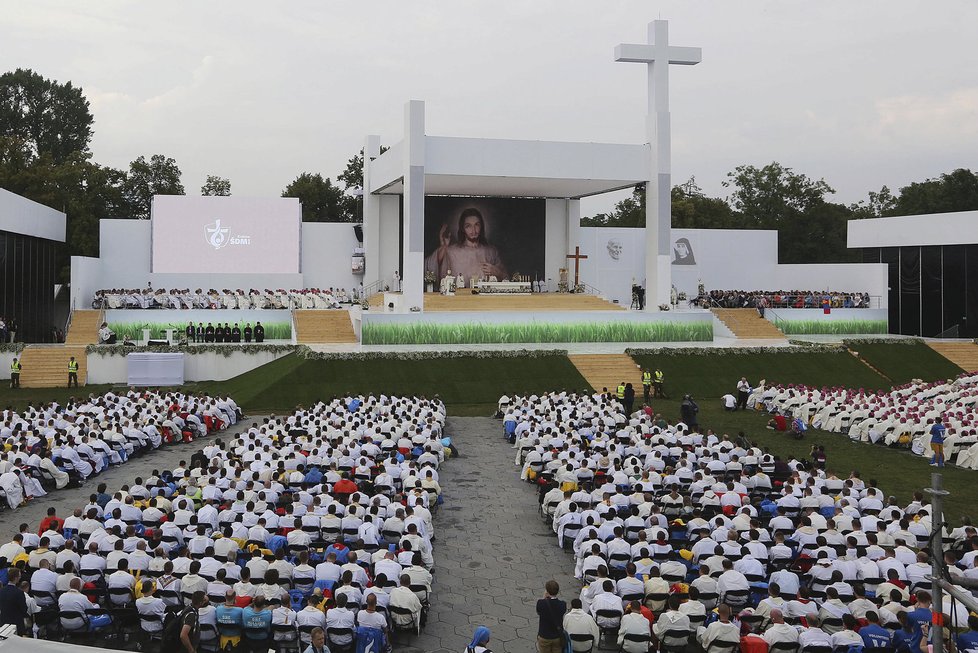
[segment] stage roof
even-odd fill
[[[649,145],[458,138],[425,136],[425,195],[455,195],[556,198],[578,198],[627,188],[649,180]],[[378,194],[403,194],[403,146],[399,142],[370,163],[370,192]]]

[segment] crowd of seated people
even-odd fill
[[[978,469],[978,374],[966,373],[955,379],[930,383],[918,382],[897,386],[888,391],[869,391],[861,389],[807,387],[799,384],[762,386],[755,389],[747,403],[771,412],[800,419],[816,428],[846,434],[853,440],[888,446],[903,446],[924,457],[932,458],[932,430],[939,419],[944,428],[942,453],[945,460],[969,469]]]
[[[129,643],[131,630],[148,640],[166,638],[165,623],[193,611],[199,624],[200,650],[306,648],[314,641],[342,651],[361,639],[370,639],[378,652],[397,631],[421,632],[432,590],[432,513],[440,500],[439,467],[453,449],[444,443],[444,404],[421,397],[344,397],[255,423],[231,442],[217,438],[176,469],[155,471],[110,494],[97,493],[65,519],[53,514],[37,529],[25,527],[0,549],[0,576],[26,582],[30,598],[25,618],[12,620],[27,634],[33,624],[42,638],[70,638],[106,634]]]
[[[586,585],[563,621],[575,651],[585,651],[611,637],[627,653],[645,652],[655,642],[676,651],[695,639],[707,653],[739,651],[744,638],[761,637],[771,650],[818,652],[863,650],[916,651],[931,620],[931,513],[921,491],[905,506],[855,471],[843,478],[804,460],[783,460],[754,447],[743,436],[736,439],[666,421],[644,409],[628,416],[616,398],[608,392],[589,395],[557,393],[514,397],[504,415],[504,433],[513,444],[522,478],[537,484],[542,515],[552,526],[558,545],[574,554],[576,574]],[[950,574],[978,580],[978,532],[968,525],[945,533],[944,561]],[[944,616],[945,625],[973,645],[978,624],[959,603]]]
[[[70,399],[63,405],[56,402],[35,406],[31,403],[22,411],[7,409],[0,411],[0,507],[17,508],[28,500],[45,495],[48,491],[78,484],[100,474],[111,466],[122,464],[131,458],[170,443],[191,441],[234,424],[241,416],[240,410],[231,397],[170,391],[130,390],[124,393],[112,393]]]
[[[824,308],[826,301],[831,308],[868,308],[870,304],[870,296],[866,293],[860,293],[829,291],[812,291],[790,290],[765,291],[725,290],[713,290],[708,293],[706,304],[723,308]]]
[[[200,288],[193,291],[189,289],[145,289],[104,289],[96,292],[92,304],[93,308],[120,309],[317,309],[340,308],[342,304],[349,304],[358,301],[360,292],[356,289],[326,288],[245,290],[241,289],[204,290]]]

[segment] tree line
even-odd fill
[[[67,213],[67,241],[65,255],[98,256],[98,220],[105,218],[148,219],[153,194],[186,194],[176,160],[163,154],[136,157],[124,170],[94,162],[90,148],[94,119],[82,89],[69,82],[59,83],[25,68],[0,75],[0,187]],[[846,220],[862,218],[978,209],[978,175],[962,168],[902,188],[895,194],[885,187],[850,206],[828,200],[835,191],[823,179],[815,180],[774,161],[761,168],[744,164],[728,174],[724,186],[732,191],[728,198],[708,197],[692,178],[672,189],[672,226],[681,228],[778,229],[781,262],[843,262],[859,256],[846,248]],[[302,221],[355,222],[362,217],[362,178],[363,150],[350,158],[335,182],[317,172],[301,172],[282,192],[283,197],[298,197],[302,203]],[[582,219],[583,226],[644,227],[645,203],[644,187],[638,186],[630,197],[617,203],[611,211]],[[209,174],[199,192],[203,195],[230,196],[231,180]],[[63,257],[61,279],[68,280],[68,259]]]
[[[779,260],[784,263],[831,263],[859,261],[859,252],[846,248],[847,220],[855,219],[973,210],[978,209],[978,175],[967,169],[958,169],[935,178],[909,184],[895,194],[885,185],[880,191],[868,193],[867,199],[848,205],[832,202],[827,198],[836,192],[824,179],[814,180],[777,162],[760,167],[742,164],[729,173],[723,185],[732,192],[727,198],[708,197],[692,178],[672,189],[672,224],[673,228],[752,229],[778,230],[779,234]],[[645,227],[645,187],[641,185],[634,189],[632,196],[618,202],[610,212],[582,218],[581,226]]]
[[[89,103],[80,87],[48,79],[28,68],[0,74],[0,187],[67,213],[67,241],[59,275],[62,281],[68,281],[69,256],[98,256],[99,219],[149,219],[153,194],[186,195],[181,171],[176,160],[164,154],[138,156],[124,170],[95,162],[90,149],[94,122]],[[303,172],[282,191],[282,197],[297,197],[301,200],[303,221],[358,221],[361,214],[361,200],[348,192],[362,184],[362,154],[350,159],[344,172],[336,178],[339,186],[320,174]],[[200,195],[231,196],[231,180],[217,175],[208,175],[200,191]]]

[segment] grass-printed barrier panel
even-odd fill
[[[774,322],[775,326],[787,335],[808,335],[825,334],[829,335],[862,334],[888,334],[888,320],[787,320],[776,318]]]
[[[166,329],[177,329],[177,338],[185,337],[187,322],[135,322],[133,323],[109,323],[109,328],[116,334],[119,341],[126,339],[134,341],[143,340],[143,329],[149,329],[151,338],[163,337]],[[262,322],[265,332],[265,340],[291,340],[292,336],[291,322]],[[243,331],[247,322],[238,322],[237,326],[242,330],[242,342],[244,337]],[[233,329],[235,322],[229,322]],[[251,325],[253,329],[255,325],[252,321]],[[205,328],[208,322],[204,322]]]
[[[713,324],[705,321],[667,322],[616,321],[612,322],[560,323],[537,322],[515,323],[462,323],[446,324],[426,322],[396,323],[374,323],[365,320],[362,326],[362,344],[367,345],[520,343],[628,342],[668,342],[713,341]]]

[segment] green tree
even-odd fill
[[[47,79],[30,69],[19,69],[0,75],[0,136],[19,139],[31,161],[46,153],[55,164],[63,163],[75,154],[89,155],[89,143],[92,136],[92,125],[94,120],[81,88]]]
[[[214,175],[208,175],[204,184],[201,188],[201,196],[231,196],[231,184],[229,179]]]
[[[185,195],[185,190],[181,182],[181,172],[175,160],[160,154],[154,154],[147,160],[143,155],[130,163],[129,171],[124,184],[124,196],[131,218],[149,219],[152,199],[153,195]]]
[[[870,191],[866,200],[850,205],[853,219],[871,218],[882,217],[892,215],[896,207],[896,198],[892,193],[888,187],[884,185],[879,192]]]
[[[645,227],[645,184],[635,185],[631,196],[617,202],[610,213],[601,213],[581,219],[581,226],[590,227]]]
[[[720,229],[737,227],[737,215],[726,201],[706,196],[695,181],[695,177],[691,177],[687,182],[673,187],[671,195],[672,203],[672,218],[671,223],[673,228]]]
[[[299,199],[302,209],[302,220],[308,222],[353,222],[356,218],[353,199],[347,195],[337,186],[333,185],[328,177],[324,178],[321,174],[303,172],[282,191],[282,197],[294,197]]]
[[[776,229],[781,225],[809,212],[825,200],[825,196],[836,192],[823,180],[813,180],[802,174],[798,174],[775,161],[761,168],[749,165],[738,166],[733,172],[728,173],[728,180],[722,185],[734,189],[728,203],[742,215],[740,222],[742,228]]]
[[[948,173],[942,174],[939,178],[916,182],[900,189],[900,193],[892,207],[887,211],[886,215],[912,215],[973,210],[978,209],[978,176],[969,169],[960,168]]]

